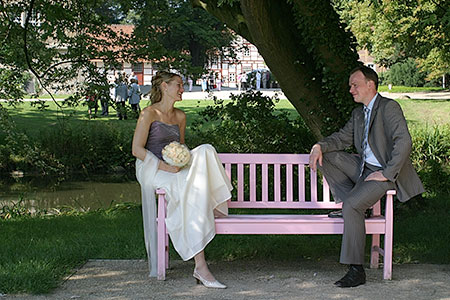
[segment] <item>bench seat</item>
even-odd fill
[[[216,218],[216,233],[219,234],[342,234],[343,230],[344,222],[342,218],[330,218],[326,215],[273,214],[269,215],[242,214],[238,215],[230,215],[226,217]],[[385,221],[384,217],[380,216],[371,218],[366,220],[366,234],[384,234],[385,230]]]

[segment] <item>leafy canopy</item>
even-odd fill
[[[341,17],[358,39],[359,45],[368,49],[380,64],[390,66],[400,61],[410,58],[416,59],[422,69],[428,73],[428,80],[450,73],[450,2],[443,0],[397,0],[393,1],[353,0],[334,0],[335,6]]]

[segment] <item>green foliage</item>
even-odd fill
[[[0,99],[22,99],[23,95],[21,74],[28,71],[35,78],[37,91],[45,90],[48,94],[74,92],[75,96],[68,98],[68,103],[75,106],[79,103],[78,99],[85,97],[87,93],[94,93],[99,96],[106,94],[109,87],[106,78],[105,70],[121,69],[123,62],[133,63],[144,60],[152,61],[157,68],[170,68],[179,70],[185,73],[198,74],[203,72],[208,56],[232,55],[230,44],[233,38],[232,32],[222,23],[201,9],[193,9],[187,0],[157,1],[135,0],[131,1],[117,0],[83,1],[85,0],[65,1],[39,0],[33,1],[19,0],[0,2],[0,64],[3,68],[0,72]],[[134,22],[135,32],[130,35],[115,30],[109,25],[127,21]]]
[[[132,59],[145,59],[153,61],[156,67],[162,69],[175,69],[187,74],[200,75],[203,71],[209,57],[214,58],[218,56],[234,56],[234,51],[230,45],[235,35],[222,23],[202,9],[192,7],[188,0],[175,0],[169,1],[161,0],[155,1],[135,0],[128,4],[130,14],[137,13],[139,17],[133,17],[136,27],[135,31],[130,43],[135,46],[132,51]]]
[[[77,172],[82,171],[86,173],[97,172],[107,172],[118,167],[128,170],[133,169],[135,160],[131,153],[131,134],[127,131],[123,131],[108,123],[104,124],[86,122],[83,126],[73,127],[66,124],[55,126],[46,131],[41,133],[42,148],[51,150],[55,157],[64,165],[67,172]]]
[[[443,0],[384,1],[334,0],[335,6],[344,21],[357,38],[360,46],[369,50],[377,62],[386,66],[390,66],[409,57],[417,59],[422,70],[426,71],[428,80],[448,74],[450,65],[450,2]]]
[[[30,210],[24,205],[24,200],[23,196],[20,196],[19,200],[8,205],[3,205],[0,209],[0,219],[13,219],[24,217],[30,217],[32,214]]]
[[[322,1],[310,1],[299,4],[294,2],[293,8],[295,21],[308,55],[299,55],[297,63],[303,65],[309,62],[313,63],[314,72],[310,76],[319,81],[323,92],[327,98],[328,105],[321,108],[324,111],[328,111],[333,107],[337,108],[338,115],[330,116],[324,120],[327,128],[322,128],[323,133],[330,134],[340,128],[347,121],[351,114],[354,104],[348,91],[348,77],[351,70],[358,65],[357,61],[356,40],[352,33],[344,30],[337,13],[329,3]]]
[[[32,138],[17,128],[15,124],[8,115],[6,109],[0,106],[0,127],[3,133],[0,137],[5,142],[0,144],[0,168],[4,171],[10,172],[18,170],[32,173],[49,174],[59,174],[77,172],[93,173],[98,172],[106,172],[119,169],[124,170],[132,170],[134,166],[134,159],[131,153],[131,132],[115,127],[115,123],[97,123],[87,122],[81,125],[72,125],[64,120],[60,120]]]
[[[412,130],[411,133],[413,145],[411,156],[413,164],[424,184],[427,191],[432,194],[441,194],[446,195],[450,194],[450,187],[448,184],[450,181],[450,127],[448,124],[443,126],[423,127],[417,127]]]
[[[0,128],[2,133],[0,136],[0,141],[3,140],[4,142],[0,144],[0,170],[9,172],[17,170],[31,169],[43,174],[55,173],[59,173],[63,171],[63,166],[50,149],[43,149],[39,143],[32,140],[24,133],[18,130],[14,122],[9,116],[7,111],[0,103]]]
[[[3,68],[0,68],[0,99],[22,99],[24,95],[24,88],[26,84],[30,79],[29,73],[25,73],[20,71]]]
[[[125,43],[123,37],[117,34],[105,23],[107,19],[97,12],[106,1],[71,1],[67,2],[43,0],[31,1],[2,1],[0,19],[0,35],[2,42],[0,46],[0,64],[20,74],[27,70],[32,73],[41,87],[47,91],[52,90],[58,92],[76,89],[83,82],[77,77],[92,66],[92,60],[102,58],[105,68],[113,68],[116,64],[115,59],[119,56],[114,45]],[[8,88],[8,82],[0,80],[0,90]],[[88,74],[92,76],[102,76],[102,71],[95,68],[95,72]],[[7,94],[5,98],[15,98],[12,94]]]
[[[418,68],[417,64],[413,58],[409,58],[402,62],[399,62],[391,66],[389,70],[383,73],[382,84],[387,84],[392,83],[395,87],[396,85],[412,87],[422,87],[425,83],[425,74]]]
[[[209,106],[199,114],[200,118],[192,126],[192,136],[188,144],[192,147],[202,143],[207,143],[211,144],[220,152],[243,153],[303,153],[308,152],[314,140],[310,132],[300,118],[291,119],[286,112],[275,111],[275,104],[279,99],[264,96],[259,92],[250,91],[236,95],[231,95],[231,101],[226,103],[222,100],[214,99],[215,105]]]

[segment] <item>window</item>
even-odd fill
[[[218,58],[214,56],[215,57],[211,57],[210,59],[211,67],[213,69],[217,69],[218,59]]]
[[[141,63],[136,63],[138,64],[133,64],[132,67],[132,71],[136,73],[142,73],[143,71],[143,64]]]

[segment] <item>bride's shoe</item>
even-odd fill
[[[205,279],[194,269],[193,277],[196,278],[198,284],[201,282],[205,287],[210,288],[224,289],[228,287],[216,280],[214,281],[209,281]]]

